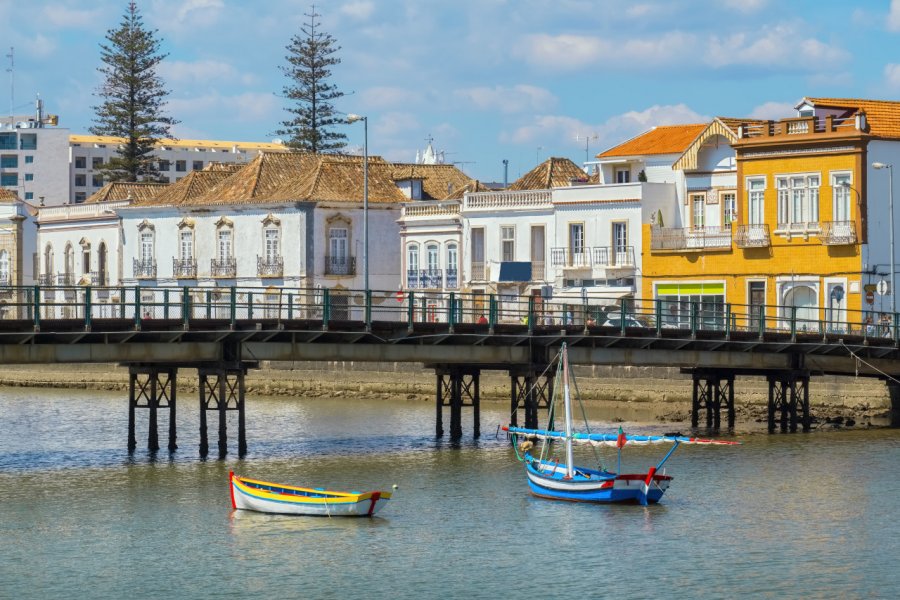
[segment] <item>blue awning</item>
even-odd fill
[[[499,282],[527,282],[531,281],[532,262],[501,262],[500,267]]]

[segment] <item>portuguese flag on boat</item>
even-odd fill
[[[626,443],[627,439],[625,435],[621,426],[620,426],[618,430],[618,435],[616,443],[617,448],[621,449]]]

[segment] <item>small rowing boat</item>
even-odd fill
[[[385,491],[355,492],[345,492],[326,490],[322,488],[303,488],[240,477],[231,472],[229,476],[232,505],[234,509],[248,510],[265,513],[295,515],[369,517],[374,516],[387,502],[391,497],[391,492]]]

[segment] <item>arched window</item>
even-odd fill
[[[52,246],[51,244],[47,244],[44,253],[44,276],[42,279],[41,284],[46,285],[50,285],[54,267],[54,258]]]
[[[407,287],[412,288],[419,287],[419,247],[415,244],[410,244],[407,249]]]
[[[792,287],[785,293],[784,300],[785,307],[796,307],[796,325],[798,330],[807,330],[815,326],[818,319],[817,300],[817,292],[813,287],[806,285],[797,285]],[[785,317],[790,318],[790,313]]]
[[[454,288],[458,287],[458,247],[456,243],[452,243],[447,246],[446,277],[446,286],[449,288]]]
[[[426,260],[427,267],[425,287],[436,288],[441,286],[441,277],[439,253],[439,246],[436,244],[428,244],[426,247]]]
[[[225,217],[221,217],[216,223],[216,258],[212,260],[211,270],[214,277],[236,277],[236,260],[234,254],[234,226],[232,221]]]
[[[10,268],[9,253],[5,250],[0,250],[0,285],[11,285],[10,276]]]
[[[64,252],[64,285],[74,285],[74,249],[72,243],[67,243]]]

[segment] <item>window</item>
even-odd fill
[[[104,182],[103,176],[99,175],[93,175],[92,178],[92,183],[93,187],[102,187]]]
[[[169,160],[159,160],[158,165],[158,170],[161,171],[169,171],[171,168],[171,164]]]
[[[75,177],[75,186],[80,187],[85,187],[86,185],[86,175],[84,174],[76,174]]]
[[[194,260],[194,232],[192,229],[185,227],[178,235],[178,256],[183,261],[189,261]]]
[[[458,268],[458,249],[456,244],[451,244],[447,246],[447,267],[448,273],[451,272],[455,274]]]
[[[732,191],[721,192],[721,199],[723,207],[723,223],[725,226],[729,226],[737,220],[737,214],[736,193]]]
[[[0,158],[0,168],[18,168],[18,155],[2,155]]]
[[[33,192],[25,192],[25,200],[33,200],[34,195]]]
[[[703,229],[705,225],[705,194],[691,194],[690,197],[691,215],[692,213],[691,221],[694,229]]]
[[[152,263],[154,255],[154,234],[152,230],[143,230],[140,235],[140,262],[146,265]]]
[[[175,170],[178,172],[185,172],[186,170],[186,161],[184,160],[176,160],[175,165]]]
[[[576,265],[583,264],[584,260],[585,245],[584,230],[584,223],[569,223],[569,249],[571,264]]]
[[[157,178],[160,183],[164,183],[166,184],[170,183],[170,178],[167,176],[161,176]]]
[[[86,193],[84,192],[76,192],[75,195],[75,202],[77,203],[81,203],[85,201],[86,199]]]
[[[20,150],[37,150],[37,134],[24,134],[24,133],[20,135]]]
[[[630,169],[627,167],[615,167],[615,183],[621,184],[630,182]]]
[[[842,173],[832,175],[832,181],[833,209],[832,220],[838,222],[845,222],[850,221],[850,197],[852,192],[851,187],[851,177],[849,173]]]
[[[439,248],[437,244],[430,244],[426,247],[427,269],[429,272],[433,272],[439,269]]]
[[[223,261],[232,257],[233,253],[233,231],[231,227],[220,227],[217,233],[218,249],[218,258]]]
[[[26,173],[24,176],[24,180],[27,181],[33,181],[34,179],[34,175],[31,173]]]
[[[407,250],[407,261],[408,271],[413,272],[418,271],[419,265],[419,257],[418,246],[412,243]]]
[[[776,178],[778,205],[778,224],[779,228],[795,225],[818,224],[819,175],[793,175]]]
[[[267,227],[264,231],[264,249],[266,262],[269,264],[275,263],[278,259],[280,255],[280,242],[279,229],[276,227]]]
[[[764,202],[765,182],[764,178],[747,179],[748,201],[748,212],[747,214],[748,224],[757,225],[764,223]]]
[[[103,161],[102,157],[92,157],[92,169],[98,169],[102,168]]]
[[[10,285],[10,268],[9,253],[5,250],[0,250],[0,285]]]
[[[614,222],[612,225],[613,250],[615,254],[615,264],[629,264],[631,261],[628,255],[628,245],[627,222]]]
[[[196,161],[196,160],[192,162],[192,170],[202,170],[203,168],[203,161]]]
[[[34,161],[34,156],[32,155],[26,155],[24,158],[25,165],[26,164],[32,164]]]
[[[17,173],[2,173],[0,176],[0,186],[8,186],[12,187],[18,185],[18,177]]]
[[[86,157],[82,156],[76,156],[75,159],[75,168],[78,169],[82,169],[86,168]]]
[[[485,276],[484,261],[484,228],[473,228],[471,232],[471,267],[472,271],[471,276],[473,280],[483,280]]]
[[[503,226],[501,229],[501,260],[505,262],[515,261],[515,227],[509,226]]]

